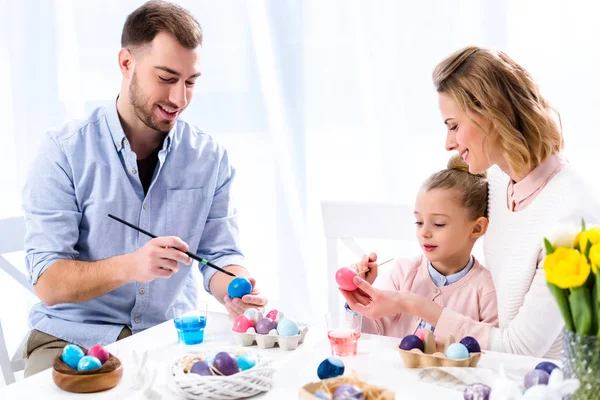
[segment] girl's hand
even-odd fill
[[[353,264],[350,266],[360,274],[364,274],[364,279],[371,285],[373,284],[378,275],[377,253],[372,252],[368,255],[363,255],[361,261]]]
[[[405,312],[406,306],[405,293],[398,291],[391,291],[376,289],[368,282],[358,277],[354,277],[353,281],[357,285],[358,289],[350,291],[339,289],[349,305],[350,309],[363,315],[368,318],[373,320],[385,317],[392,316]]]

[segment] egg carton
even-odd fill
[[[436,342],[432,333],[428,332],[425,337],[424,344],[425,353],[418,349],[413,349],[409,351],[398,349],[403,360],[405,367],[410,368],[443,367],[476,367],[481,357],[482,353],[469,353],[469,357],[461,359],[452,359],[445,356],[445,352],[447,348],[451,344],[456,342],[455,338],[451,335],[443,342]]]
[[[268,334],[257,334],[254,328],[250,328],[247,332],[243,333],[232,331],[237,344],[241,346],[251,346],[256,343],[260,349],[264,349],[273,348],[276,344],[282,349],[287,351],[290,350],[294,350],[303,342],[309,327],[305,324],[299,323],[298,325],[300,332],[299,334],[292,336],[284,336],[278,335],[275,329],[271,330]]]

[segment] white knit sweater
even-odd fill
[[[510,212],[507,205],[507,186],[510,178],[495,167],[489,173],[489,227],[484,239],[485,265],[492,274],[497,293],[499,320],[499,327],[490,331],[490,350],[560,359],[561,335],[564,323],[558,307],[547,286],[543,264],[543,238],[553,234],[558,229],[572,229],[581,224],[581,217],[591,224],[600,223],[600,205],[571,166],[567,165],[562,171],[552,178],[532,202],[523,211]]]

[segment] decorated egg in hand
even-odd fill
[[[234,321],[232,329],[236,332],[245,333],[249,328],[253,328],[257,327],[253,320],[249,319],[246,315],[242,314],[237,317]]]
[[[81,348],[73,344],[69,344],[64,347],[61,355],[63,362],[73,369],[77,369],[78,364],[81,359],[85,354]]]
[[[256,326],[256,332],[259,334],[265,335],[269,333],[272,330],[277,328],[277,323],[274,321],[268,318],[264,318],[260,320],[259,320]]]
[[[465,346],[466,345],[464,345],[460,343],[453,343],[448,346],[445,353],[445,356],[451,359],[461,359],[468,358],[469,356],[469,352]]]
[[[252,290],[252,286],[251,282],[247,279],[242,277],[237,277],[232,280],[228,286],[228,293],[229,297],[234,298],[241,298],[245,295],[250,294]]]
[[[229,376],[239,372],[239,366],[236,358],[227,352],[219,352],[215,357],[213,363],[214,368],[216,368],[222,375]]]
[[[92,346],[88,351],[87,355],[96,357],[103,365],[109,358],[110,354],[105,349],[102,345],[98,344],[93,346]]]
[[[343,267],[338,269],[335,276],[336,281],[339,287],[345,290],[350,291],[356,290],[357,288],[353,281],[353,278],[358,275],[356,271],[348,267]]]
[[[524,385],[526,389],[536,385],[547,385],[549,381],[549,375],[546,371],[538,369],[534,369],[525,375],[524,380]]]
[[[549,374],[551,374],[554,369],[559,368],[557,365],[551,362],[541,362],[537,365],[536,365],[535,369],[540,370],[546,371]]]
[[[365,396],[361,389],[354,385],[350,384],[342,384],[336,389],[334,393],[333,400],[346,400],[361,399],[361,400],[365,398]]]
[[[459,343],[463,344],[467,349],[469,353],[477,353],[481,352],[481,349],[479,344],[477,340],[471,336],[467,336],[462,339]]]
[[[431,332],[429,329],[425,328],[421,328],[417,330],[414,335],[418,337],[420,340],[424,342],[427,335],[427,333]]]
[[[248,356],[244,355],[238,355],[236,357],[240,370],[243,371],[253,368],[256,364],[256,361],[252,358]]]
[[[320,380],[332,378],[338,376],[343,375],[345,368],[343,361],[340,358],[331,356],[322,361],[318,367],[317,374]]]
[[[244,315],[250,319],[256,324],[259,320],[263,318],[262,314],[258,309],[254,308],[249,308],[242,314]]]
[[[287,318],[283,318],[278,324],[277,327],[277,331],[280,336],[294,336],[298,334],[299,334],[299,328],[296,322],[293,321]]]
[[[490,396],[491,388],[485,384],[479,383],[474,383],[467,386],[463,392],[464,400],[488,400]]]
[[[275,309],[273,309],[267,313],[265,317],[274,321],[277,323],[283,319],[284,318],[284,314],[281,312]]]
[[[102,364],[99,359],[93,356],[88,355],[81,358],[77,366],[77,370],[80,371],[87,371],[99,368],[103,365]]]
[[[210,365],[207,361],[203,360],[202,361],[198,361],[194,363],[190,371],[190,373],[192,373],[204,376],[209,376],[213,375],[212,370]]]
[[[423,352],[424,352],[424,345],[423,341],[416,336],[414,335],[406,335],[402,340],[399,346],[401,350],[409,351],[413,349],[418,349]]]

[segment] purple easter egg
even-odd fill
[[[213,365],[222,375],[229,376],[239,372],[239,368],[238,364],[237,359],[226,352],[220,352],[214,357]]]
[[[263,318],[258,321],[258,322],[256,326],[256,332],[259,334],[268,334],[271,330],[276,329],[277,325],[278,324],[274,321],[268,318]]]
[[[490,387],[484,384],[480,383],[474,383],[467,386],[463,392],[464,400],[488,400],[490,395],[491,389]]]
[[[560,368],[557,365],[551,362],[541,362],[534,368],[537,370],[541,370],[545,371],[550,375],[554,369]]]
[[[204,361],[199,361],[193,364],[192,368],[191,368],[190,372],[193,373],[204,376],[208,376],[213,375],[211,369],[211,368],[208,362],[203,360]]]
[[[348,384],[342,384],[336,389],[334,393],[333,400],[350,400],[359,399],[361,400],[365,398],[365,396],[361,389],[354,385]]]
[[[549,375],[546,371],[538,369],[534,369],[525,375],[524,380],[524,385],[526,389],[536,385],[547,385],[549,380]]]
[[[399,346],[401,350],[409,351],[416,348],[424,352],[424,343],[417,336],[413,335],[406,335],[402,340]]]
[[[467,336],[462,339],[459,343],[463,344],[467,349],[469,353],[477,353],[481,352],[481,349],[479,344],[477,340],[471,336]]]

